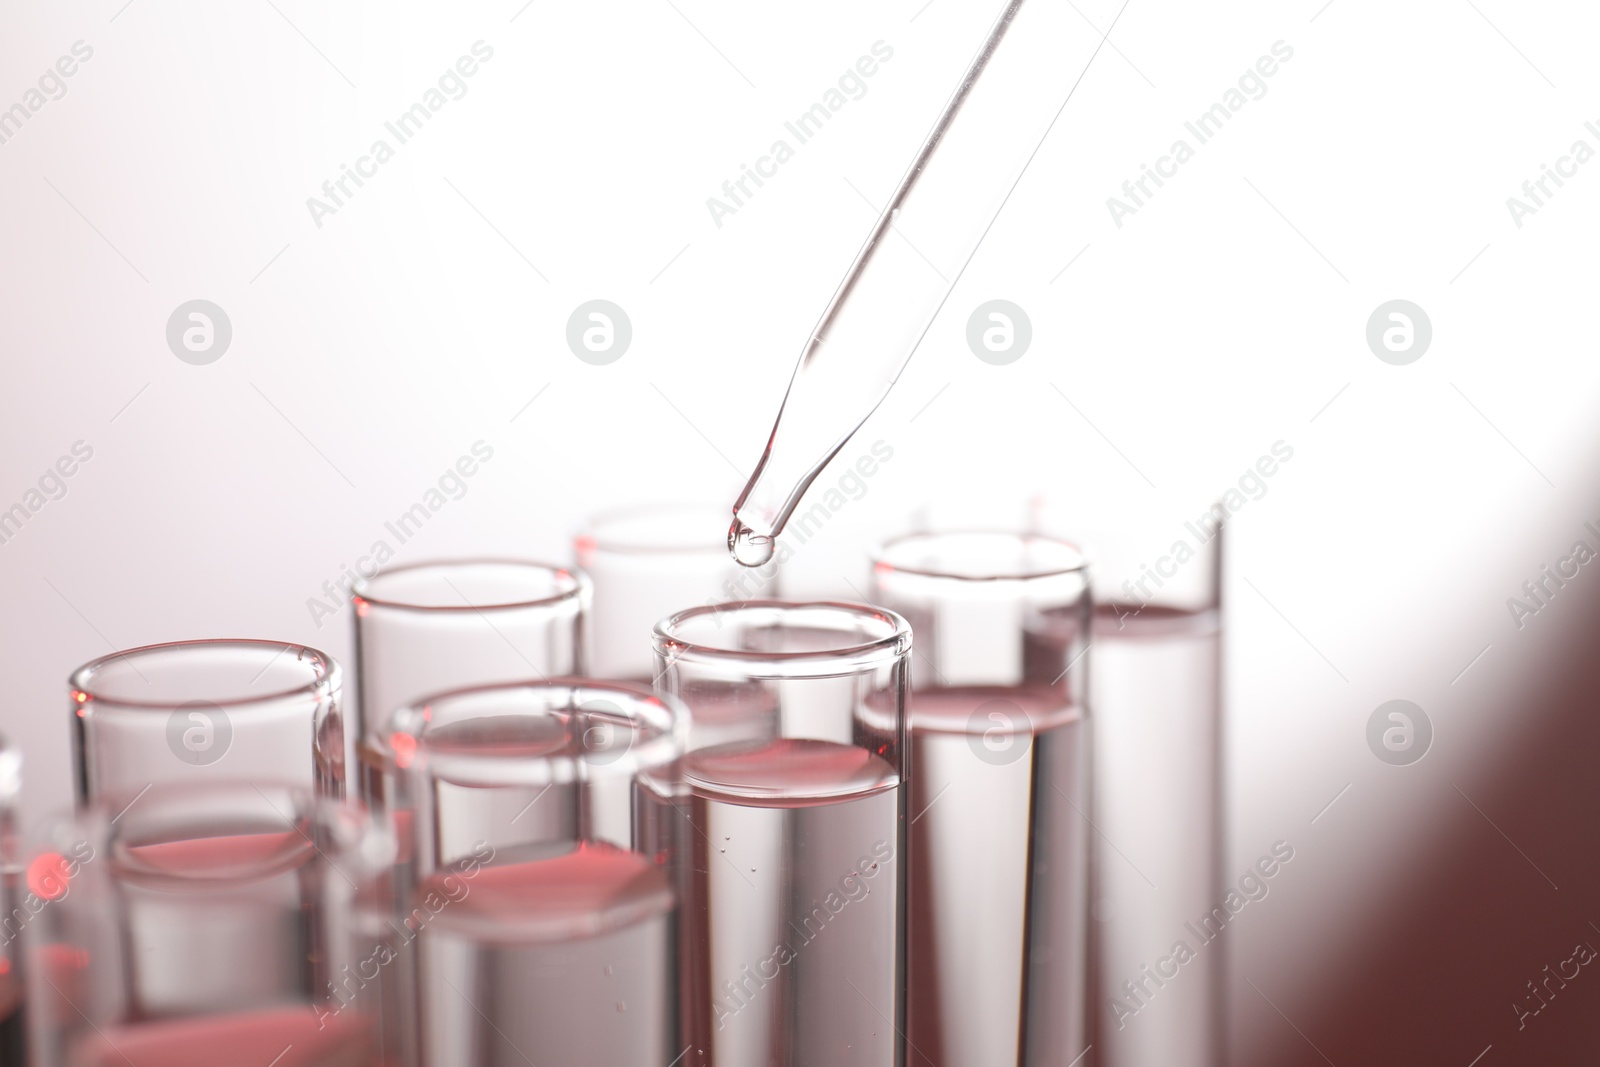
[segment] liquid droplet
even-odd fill
[[[618,1001],[616,1005],[616,1010],[621,1013],[626,1011],[626,1007],[625,1002]]]
[[[611,976],[614,972],[613,966],[608,964],[604,968],[604,974],[607,976]]]
[[[735,519],[729,533],[729,550],[734,559],[744,567],[760,567],[772,559],[775,549],[775,536],[758,533],[741,520]]]

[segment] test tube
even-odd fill
[[[258,780],[301,786],[337,798],[345,794],[347,758],[342,703],[342,670],[329,655],[305,646],[257,640],[203,640],[159,644],[115,653],[81,666],[69,679],[77,802],[83,806],[106,794],[133,794],[148,785],[177,781]]]
[[[593,583],[593,604],[588,631],[594,640],[590,662],[595,676],[653,684],[656,667],[650,636],[657,621],[688,606],[718,604],[772,595],[778,564],[752,569],[736,565],[719,543],[727,511],[709,506],[673,506],[631,508],[598,516],[575,542],[578,564]],[[691,680],[681,697],[695,708],[689,747],[699,748],[745,738],[774,736],[776,706],[761,683],[729,684]]]
[[[391,569],[357,583],[354,589],[356,656],[359,697],[358,741],[386,730],[387,720],[396,710],[432,694],[468,686],[583,673],[584,628],[591,590],[587,578],[571,568],[517,560],[463,560],[422,563]]]
[[[1093,564],[1095,601],[1090,702],[1095,717],[1096,853],[1092,908],[1095,946],[1093,1009],[1095,1055],[1098,1067],[1216,1067],[1225,1062],[1225,940],[1210,915],[1224,896],[1221,860],[1224,843],[1222,677],[1222,557],[1226,509],[1219,504],[1190,521],[1146,517],[1133,525],[1075,523]],[[1037,514],[1041,527],[1067,529],[1071,520],[1044,506]],[[1180,940],[1188,952],[1173,952]]]
[[[409,777],[415,802],[415,878],[408,895],[405,927],[415,939],[422,1067],[524,1067],[584,1067],[589,1064],[671,1064],[680,1058],[674,985],[677,898],[668,855],[639,851],[641,804],[637,776],[663,773],[682,752],[689,722],[679,703],[639,687],[576,678],[545,682],[481,687],[440,695],[395,714],[388,743],[392,772]]]
[[[904,964],[905,724],[906,665],[911,649],[911,628],[892,612],[855,604],[755,601],[685,609],[656,625],[658,690],[692,702],[695,691],[756,684],[766,690],[776,708],[777,735],[732,741],[692,751],[680,761],[678,777],[660,796],[657,815],[662,840],[671,840],[689,884],[681,944],[686,1064],[695,1067],[782,1063],[789,1067],[890,1067],[901,1063]]]
[[[38,904],[29,932],[29,1021],[33,1062],[64,1067],[118,1067],[135,1064],[274,1063],[278,1067],[362,1067],[373,1050],[372,1020],[360,990],[334,984],[337,977],[362,971],[353,933],[358,898],[381,878],[393,853],[393,841],[358,809],[294,788],[268,783],[206,782],[159,785],[127,796],[107,796],[52,829],[28,868],[28,885]]]
[[[1056,1067],[1077,1061],[1086,1049],[1090,753],[1085,703],[1090,602],[1086,564],[1075,546],[1055,539],[1008,533],[920,533],[890,541],[875,555],[874,599],[909,619],[919,642],[912,677],[909,915],[910,1002],[907,1062],[915,1067]]]
[[[0,735],[0,1063],[20,1065],[25,1062],[24,995],[23,957],[20,938],[30,916],[24,897],[26,893],[18,829],[22,760],[21,752]]]
[[[651,636],[656,621],[687,606],[746,599],[759,594],[766,583],[759,574],[738,566],[720,545],[727,521],[725,506],[665,503],[621,509],[593,516],[575,539],[575,561],[593,584],[589,632],[592,642],[588,666],[595,677],[651,683],[654,667]]]

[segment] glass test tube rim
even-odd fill
[[[633,540],[604,536],[604,527],[629,520],[701,513],[717,516],[719,534],[728,513],[726,505],[707,502],[685,502],[646,502],[607,509],[590,515],[573,539],[578,549],[623,555],[666,555],[727,557],[726,545],[717,537],[704,542],[698,538],[682,543],[670,542],[665,538]]]
[[[692,713],[678,698],[633,683],[571,676],[513,682],[492,683],[463,687],[435,694],[395,711],[387,735],[369,740],[386,766],[401,771],[423,774],[459,785],[509,786],[524,785],[561,785],[593,779],[597,771],[607,775],[623,776],[658,770],[679,757],[687,741]],[[637,721],[645,717],[631,715],[635,710],[652,713],[648,724],[656,730],[641,744],[631,744],[622,757],[602,764],[564,749],[532,756],[499,756],[442,752],[427,741],[435,708],[459,702],[473,702],[502,695],[509,700],[537,693],[566,694],[543,705],[543,712],[580,707],[584,700],[606,700]],[[411,745],[396,744],[399,737],[410,738]]]
[[[652,637],[654,649],[669,667],[680,662],[715,668],[719,666],[740,677],[780,680],[864,673],[876,667],[892,665],[906,657],[914,641],[910,623],[897,613],[871,604],[842,601],[793,601],[761,599],[696,606],[676,613],[656,623]],[[851,619],[882,631],[879,636],[829,649],[794,651],[773,651],[730,648],[681,636],[684,628],[709,616],[719,631],[725,617],[763,615],[775,622],[793,625],[803,621],[800,616]],[[831,627],[844,634],[844,627]]]
[[[351,590],[358,614],[363,615],[371,608],[424,615],[517,610],[554,606],[570,601],[580,604],[589,594],[591,582],[579,567],[514,557],[474,557],[426,560],[386,569],[372,576],[358,579]],[[499,599],[492,603],[435,604],[374,592],[374,586],[383,584],[386,580],[414,576],[428,570],[453,571],[479,567],[496,567],[513,569],[525,573],[539,572],[549,576],[558,591],[550,595]]]
[[[963,582],[1035,582],[1052,578],[1075,576],[1086,578],[1093,569],[1092,558],[1083,546],[1073,541],[1033,531],[966,529],[957,528],[906,533],[884,541],[871,554],[874,570],[880,574],[890,573],[928,579]],[[896,562],[896,554],[915,547],[959,540],[979,541],[986,540],[1011,546],[1046,545],[1051,552],[1062,551],[1064,562],[1058,565],[1004,568],[1000,567],[984,568],[982,573],[971,573],[978,568],[941,567],[928,564]]]
[[[254,650],[271,654],[262,666],[263,673],[286,652],[293,652],[295,661],[312,665],[313,675],[309,681],[285,688],[273,688],[259,694],[219,697],[189,695],[186,700],[199,700],[225,710],[263,705],[309,695],[323,702],[341,692],[344,671],[334,656],[313,647],[290,642],[250,638],[205,638],[157,643],[113,652],[90,661],[75,669],[69,677],[69,686],[81,714],[97,707],[170,713],[179,700],[138,699],[107,692],[103,686],[97,689],[95,680],[111,668],[126,665],[139,674],[135,660],[184,652],[227,649]]]

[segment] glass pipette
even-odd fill
[[[777,540],[813,481],[884,399],[1127,6],[1125,1],[1105,33],[1084,34],[1082,17],[1068,0],[1008,0],[878,219],[805,344],[762,457],[735,504],[728,548],[746,566],[761,566],[773,556]],[[1067,54],[1088,52],[1087,61],[1073,63]]]

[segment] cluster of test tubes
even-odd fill
[[[1198,975],[1171,993],[1166,1024],[1119,1031],[1099,1004],[1160,945],[1165,920],[1210,901],[1217,838],[1215,561],[1146,601],[1126,601],[1114,542],[1096,571],[1076,544],[1039,531],[909,533],[878,548],[864,603],[726,599],[740,575],[716,536],[727,513],[678,506],[613,513],[590,524],[565,565],[475,558],[396,567],[361,583],[353,596],[354,678],[316,649],[264,640],[201,640],[122,651],[80,667],[68,682],[77,808],[25,835],[17,827],[19,754],[0,748],[0,836],[5,910],[0,975],[0,1061],[37,1067],[166,1067],[222,1063],[285,1067],[838,1067],[1218,1063],[1217,979]],[[1153,845],[1136,858],[1106,850],[1104,839]],[[1135,767],[1158,768],[1158,777],[1124,783]]]
[[[876,549],[870,586],[846,602],[783,600],[781,534],[812,482],[883,399],[1015,189],[1111,30],[1086,32],[1072,4],[995,0],[996,17],[806,343],[767,449],[732,511],[638,508],[596,519],[563,565],[516,559],[449,560],[388,568],[353,589],[354,679],[323,651],[277,640],[207,639],[120,651],[79,668],[69,680],[75,811],[28,834],[19,829],[20,755],[0,742],[0,1067],[519,1067],[1220,1067],[1221,949],[1162,979],[1149,970],[1181,923],[1215,900],[1220,839],[1220,531],[1209,529],[1178,571],[1148,572],[1145,530],[1110,534],[1090,553],[1046,515],[1012,531],[916,530]]]

